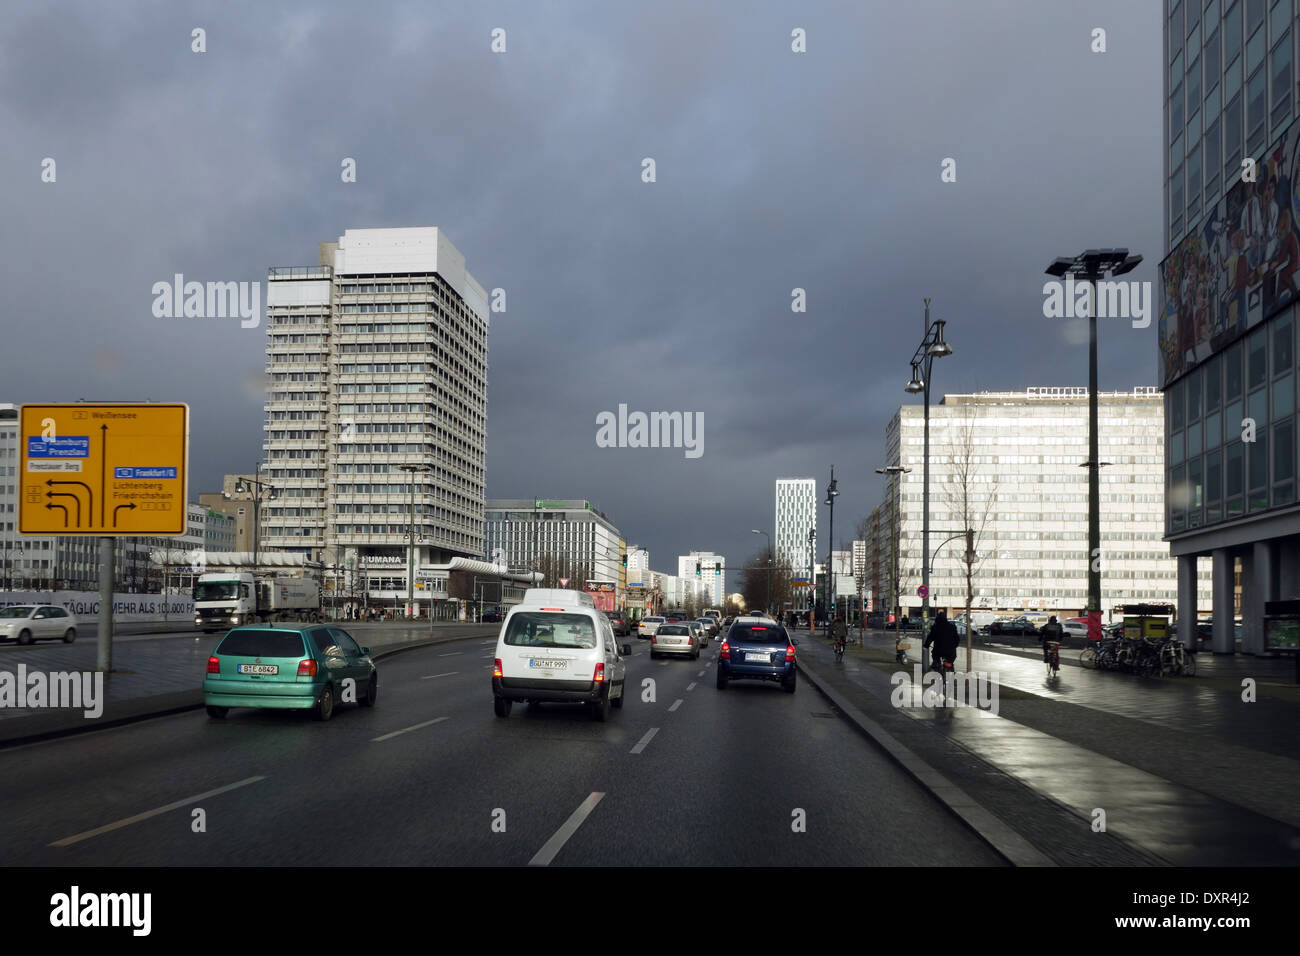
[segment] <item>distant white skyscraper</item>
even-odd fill
[[[693,552],[678,558],[678,580],[684,583],[682,590],[684,594],[697,591],[707,595],[709,606],[721,608],[725,597],[725,584],[726,560],[724,556],[710,552]],[[697,563],[700,573],[696,575]]]
[[[810,478],[793,479],[777,479],[775,486],[775,512],[773,546],[779,561],[783,556],[794,571],[794,576],[808,575],[810,552],[815,554],[815,540],[817,509],[816,479]],[[810,529],[814,532],[814,546],[810,549],[808,537]]]

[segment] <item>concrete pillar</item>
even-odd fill
[[[1195,649],[1195,626],[1197,618],[1196,592],[1197,586],[1197,560],[1195,555],[1185,555],[1177,557],[1177,616],[1179,641],[1189,648]]]
[[[1212,558],[1213,630],[1212,648],[1215,653],[1232,653],[1234,616],[1233,597],[1234,582],[1233,577],[1234,564],[1232,552],[1224,547],[1213,551]],[[1249,558],[1245,558],[1246,565],[1248,570]]]
[[[1277,545],[1274,540],[1255,542],[1251,547],[1252,557],[1250,574],[1243,574],[1243,605],[1241,639],[1241,652],[1248,654],[1262,654],[1264,644],[1263,623],[1266,602],[1276,600],[1278,591]]]

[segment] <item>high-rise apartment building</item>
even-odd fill
[[[483,556],[488,310],[485,290],[465,268],[465,259],[439,228],[349,229],[337,242],[321,244],[317,266],[271,269],[267,279],[268,343],[265,466],[258,476],[275,492],[263,492],[261,546],[303,553],[335,569],[350,565],[390,575],[367,581],[371,599],[398,598],[406,559],[413,513],[417,568],[444,568],[452,558]]]
[[[1198,557],[1212,567],[1215,652],[1234,650],[1234,615],[1241,614],[1242,651],[1263,651],[1265,604],[1272,600],[1300,597],[1300,497],[1297,493],[1297,384],[1300,380],[1295,316],[1300,277],[1300,214],[1297,199],[1300,122],[1296,122],[1297,59],[1300,25],[1294,0],[1166,0],[1164,56],[1165,235],[1168,246],[1160,274],[1159,348],[1165,401],[1165,533],[1178,568],[1178,608],[1182,620],[1197,614]]]
[[[809,574],[810,561],[816,553],[817,492],[815,479],[809,478],[775,480],[775,509],[773,547],[779,561],[784,560],[793,570],[792,575],[797,578]],[[809,541],[810,530],[814,536],[811,548]]]

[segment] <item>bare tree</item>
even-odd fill
[[[965,580],[966,670],[970,671],[973,627],[971,617],[975,578],[988,553],[981,554],[980,548],[989,519],[995,508],[998,479],[996,469],[986,479],[980,472],[976,458],[977,447],[973,417],[950,427],[951,440],[949,444],[951,459],[950,479],[945,485],[945,496],[949,512],[957,517],[967,534],[961,560]]]

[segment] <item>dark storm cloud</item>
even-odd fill
[[[885,424],[900,405],[927,295],[957,352],[935,366],[935,393],[1086,382],[1086,353],[1066,321],[1042,318],[1042,270],[1052,258],[1095,245],[1128,245],[1148,260],[1133,277],[1150,280],[1162,254],[1160,4],[949,3],[370,4],[16,4],[0,28],[0,117],[8,145],[3,157],[4,400],[181,399],[193,405],[195,491],[215,488],[222,472],[247,470],[260,454],[264,329],[241,329],[237,320],[158,320],[150,313],[154,281],[261,281],[268,266],[316,263],[316,246],[350,227],[440,225],[486,288],[505,288],[509,311],[492,316],[488,465],[490,496],[590,497],[665,571],[688,549],[718,549],[737,565],[772,521],[774,478],[813,475],[823,487],[832,461],[840,481],[837,539],[879,501]],[[597,449],[596,415],[627,408],[703,412],[704,456],[688,461],[679,449]],[[1102,388],[1155,383],[1156,333],[1113,322],[1102,331]],[[1110,53],[1089,52],[1091,28],[1106,28]],[[489,52],[492,28],[507,30],[508,53]],[[40,161],[56,158],[58,183],[40,183]],[[792,28],[807,29],[808,53],[790,52]],[[340,182],[342,158],[358,161],[358,183]],[[942,158],[957,160],[957,183],[939,182]],[[207,53],[190,52],[192,28],[207,30]],[[807,313],[790,312],[793,288],[807,290]],[[641,182],[642,158],[656,160],[657,183]]]

